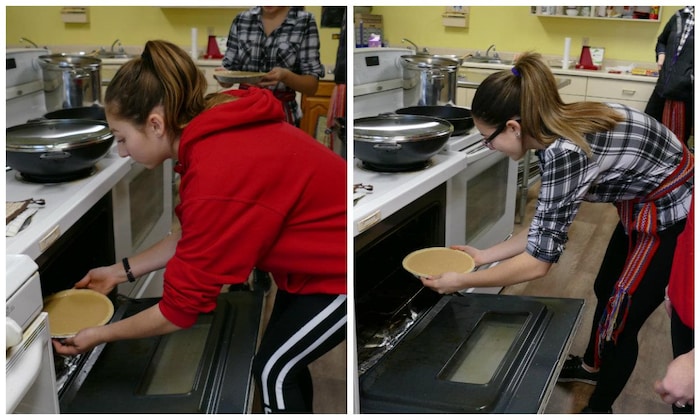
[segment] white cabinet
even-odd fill
[[[588,83],[590,83],[590,78],[583,76],[576,76],[564,75],[556,76],[557,77],[565,78],[570,80],[570,84],[559,89],[560,96],[564,103],[569,103],[578,102],[586,100],[587,88]]]
[[[101,97],[104,102],[106,89],[109,84],[119,68],[120,68],[122,64],[105,64],[103,63],[100,68],[101,72],[100,74],[101,80]]]
[[[586,98],[588,101],[609,102],[614,102],[624,104],[644,112],[648,100],[654,90],[655,84],[651,83],[612,79],[593,78],[589,78],[586,93]]]
[[[221,62],[220,60],[215,63],[217,64],[209,65],[204,65],[200,64],[199,67],[204,73],[208,86],[206,94],[214,93],[219,91],[224,90],[219,84],[213,76],[216,68],[221,68]]]

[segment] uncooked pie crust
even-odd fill
[[[106,324],[111,318],[114,312],[113,304],[104,294],[88,289],[68,289],[45,298],[43,311],[48,312],[50,335],[55,338],[63,338],[73,336],[82,329]]]
[[[427,277],[441,274],[447,272],[453,272],[464,273],[472,271],[475,266],[473,258],[468,254],[462,251],[443,247],[432,247],[415,251],[406,256],[403,261],[403,267],[409,272],[419,277]]]

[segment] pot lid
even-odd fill
[[[381,115],[374,117],[355,119],[353,131],[354,139],[361,141],[392,141],[396,142],[405,141],[417,141],[431,139],[440,136],[451,135],[454,129],[452,124],[445,120],[433,117],[413,115]]]
[[[460,63],[459,59],[446,56],[430,55],[405,55],[401,57],[401,61],[404,67],[419,69],[444,69],[455,70],[459,67]]]
[[[74,55],[63,53],[59,54],[43,55],[38,57],[40,64],[45,67],[57,69],[77,69],[95,67],[99,68],[101,64],[101,60],[97,58],[83,55]]]
[[[78,119],[57,119],[53,120],[43,120],[6,128],[6,151],[37,152],[71,149],[77,147],[82,147],[90,144],[113,140],[113,135],[106,122],[94,120]]]

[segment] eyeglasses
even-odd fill
[[[491,143],[506,127],[507,123],[507,121],[500,124],[497,128],[492,134],[487,137],[482,138],[482,144],[488,148],[493,150]]]
[[[488,148],[492,150],[494,149],[491,143],[494,139],[504,131],[507,125],[508,120],[498,126],[496,130],[490,135],[488,137],[484,137],[482,140],[482,144]],[[518,122],[519,124],[520,120],[521,119],[515,119],[514,121]]]

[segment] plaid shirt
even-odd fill
[[[590,158],[575,144],[563,138],[558,139],[545,149],[536,151],[541,172],[541,187],[535,214],[528,233],[527,252],[536,258],[553,263],[557,262],[568,239],[567,232],[576,215],[582,201],[614,203],[627,200],[642,199],[658,186],[678,165],[682,157],[682,147],[680,141],[666,128],[654,119],[639,111],[617,104],[606,104],[626,117],[611,131],[585,135],[593,151]],[[692,178],[685,184],[656,201],[658,229],[663,230],[687,217],[694,182]]]
[[[319,50],[320,42],[316,22],[312,14],[292,7],[283,23],[267,37],[264,32],[262,22],[262,7],[255,7],[236,16],[231,26],[227,42],[227,48],[222,63],[223,67],[232,70],[269,72],[273,67],[280,67],[289,69],[295,73],[303,75],[313,74],[320,78],[325,75],[325,71],[321,64]]]

